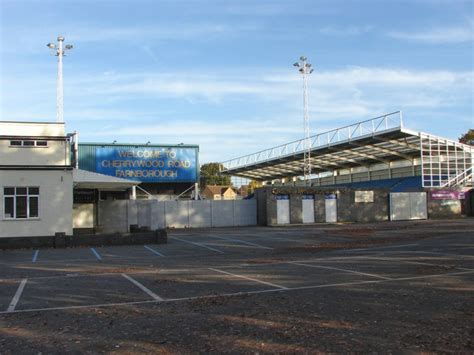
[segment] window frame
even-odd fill
[[[44,139],[11,139],[10,142],[9,147],[14,148],[47,148],[49,147],[48,140]],[[20,142],[20,144],[11,144],[14,142]],[[25,142],[31,142],[34,144],[25,144]],[[43,143],[39,146],[38,144],[39,142]]]
[[[17,221],[24,220],[36,220],[40,219],[40,186],[3,186],[1,191],[3,196],[2,200],[3,204],[3,220],[13,220]],[[26,217],[17,217],[17,197],[26,197]],[[7,198],[13,198],[13,216],[11,217],[6,215],[6,202]],[[34,198],[37,197],[37,216],[31,216],[30,198]],[[26,193],[17,194],[17,188],[26,188]],[[12,188],[14,189],[13,194],[5,194],[5,189]],[[36,193],[30,193],[30,189],[36,189],[39,191]]]

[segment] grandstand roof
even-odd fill
[[[378,163],[388,163],[392,161],[411,160],[420,156],[420,142],[419,133],[403,128],[402,113],[399,111],[319,134],[310,137],[312,174],[350,168],[371,165]],[[303,139],[223,162],[224,173],[260,180],[270,180],[303,175],[304,145],[304,138]]]

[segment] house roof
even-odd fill
[[[119,178],[97,173],[84,170],[80,169],[73,169],[73,180],[74,188],[92,189],[111,190],[124,190],[131,187],[139,184],[141,182]]]
[[[205,189],[206,190],[210,191],[213,194],[220,194],[220,195],[224,193],[229,189],[233,190],[230,186],[220,185],[207,185]]]

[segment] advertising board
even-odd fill
[[[96,172],[111,176],[143,182],[195,182],[198,178],[198,150],[194,148],[164,147],[152,147],[148,148],[142,147],[135,148],[121,147],[98,147],[96,150]]]
[[[430,195],[431,199],[436,200],[458,200],[465,199],[465,193],[460,191],[444,190],[432,190],[431,192],[430,190]]]

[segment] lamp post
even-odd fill
[[[297,70],[302,74],[303,80],[303,95],[304,117],[304,142],[303,146],[304,150],[304,170],[303,168],[305,182],[307,186],[308,185],[311,173],[311,149],[310,132],[309,119],[308,96],[308,85],[307,87],[308,75],[310,74],[315,70],[311,68],[312,65],[307,62],[307,59],[304,55],[299,58],[299,62],[292,64],[299,69]]]
[[[69,44],[64,45],[64,37],[60,35],[57,39],[58,43],[56,44],[52,43],[48,43],[47,47],[53,50],[53,52],[58,58],[58,68],[57,91],[57,100],[56,104],[57,112],[57,122],[64,122],[63,91],[63,63],[62,59],[66,54],[64,53],[68,50],[72,50],[73,46]]]

